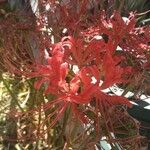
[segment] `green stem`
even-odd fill
[[[14,101],[18,107],[19,107],[22,112],[24,112],[23,108],[21,107],[18,101],[18,100],[14,94],[11,90],[6,82],[2,76],[1,74],[1,78],[7,90],[10,94],[11,96],[14,100]]]

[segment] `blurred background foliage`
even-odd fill
[[[0,149],[3,150],[60,150],[89,149],[91,150],[96,148],[90,147],[89,143],[91,142],[93,137],[96,138],[96,134],[91,127],[85,129],[79,122],[74,120],[68,119],[71,114],[69,108],[68,109],[62,119],[52,128],[47,131],[44,137],[37,133],[40,131],[34,130],[48,117],[52,110],[48,110],[44,111],[40,110],[40,105],[47,102],[53,100],[53,95],[43,96],[43,89],[38,90],[40,91],[35,90],[33,84],[36,79],[25,79],[17,75],[12,74],[8,73],[5,67],[5,63],[2,58],[0,61]],[[11,33],[12,28],[10,31],[0,31],[0,54],[6,51],[8,45],[4,41],[5,38],[11,38],[15,39],[15,37],[20,36],[22,37],[21,45],[19,45],[20,41],[14,41],[11,46],[16,49],[19,53],[24,49],[28,49],[28,53],[22,55],[24,61],[29,61],[26,63],[30,63],[35,56],[37,52],[35,46],[35,44],[32,39],[32,28],[34,28],[35,20],[35,16],[33,10],[34,5],[31,6],[29,0],[10,0],[6,1],[4,0],[0,0],[0,22],[4,21],[11,16],[10,21],[16,20],[16,22],[23,21],[28,19],[26,16],[29,12],[30,17],[28,22],[32,23],[30,28],[22,30],[16,29],[16,31]],[[150,23],[149,13],[150,4],[150,0],[102,0],[95,6],[94,4],[90,12],[95,11],[96,8],[101,10],[105,9],[108,15],[111,15],[114,9],[118,10],[125,16],[131,11],[136,11],[141,14],[137,17],[137,21],[140,26]],[[124,113],[122,109],[119,110],[114,108],[107,111],[113,111],[112,116],[109,116],[114,125],[112,125],[121,131],[115,135],[117,138],[126,137],[130,134],[136,138],[138,132],[138,128],[135,123],[133,119]],[[36,114],[30,114],[30,117],[27,118],[24,113],[24,112],[28,111],[38,107],[40,111]],[[114,136],[107,132],[105,123],[104,123],[101,130],[102,135]],[[136,147],[128,142],[123,149],[128,149],[130,150]],[[50,120],[46,120],[43,129],[48,129]],[[114,116],[120,114],[120,121],[115,121],[114,120]],[[116,149],[120,149],[116,145],[112,144],[110,145]],[[123,145],[126,141],[121,141],[119,147],[122,147],[121,144]],[[97,148],[101,149],[101,145],[97,142]],[[90,137],[83,133],[89,131]],[[14,116],[19,114],[23,115],[18,118]],[[93,117],[91,112],[86,112]],[[17,15],[11,15],[15,12],[17,12]],[[65,145],[66,141],[70,144]],[[17,63],[18,67],[19,67],[20,62]],[[120,126],[123,122],[124,126]],[[26,15],[23,17],[24,12]],[[137,143],[139,142],[137,139]]]

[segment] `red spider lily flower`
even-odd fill
[[[98,40],[92,40],[92,41],[88,43],[84,41],[81,39],[73,39],[75,38],[68,36],[70,37],[64,37],[62,40],[62,44],[64,48],[65,52],[65,56],[64,56],[66,61],[71,64],[75,64],[79,66],[79,68],[88,65],[90,65],[92,61],[100,62],[101,59],[100,54],[105,51],[105,45],[104,41]]]
[[[99,88],[100,76],[98,71],[96,67],[97,66],[87,66],[89,67],[85,67],[81,69],[79,73],[79,77],[81,81],[81,91],[78,95],[74,97],[76,101],[74,102],[78,103],[82,103],[84,104],[90,102],[92,97],[93,97],[93,95],[97,90]],[[96,80],[96,82],[94,83],[92,82],[92,78],[93,76]]]
[[[113,16],[110,20],[110,21],[112,25],[112,35],[108,37],[115,40],[113,41],[120,46],[124,51],[127,51],[132,54],[136,56],[140,55],[144,55],[145,57],[145,49],[149,49],[148,42],[149,41],[146,37],[146,34],[143,30],[142,32],[142,28],[136,28],[135,14],[131,13],[129,17],[125,19],[117,12],[115,12]]]
[[[117,46],[119,46],[121,47],[123,51],[127,51],[131,54],[137,57],[137,56],[142,55],[146,57],[147,57],[144,50],[149,49],[148,43],[150,38],[147,37],[149,37],[148,32],[141,27],[142,28],[136,28],[135,14],[131,13],[128,18],[122,17],[119,12],[115,11],[111,18],[107,18],[105,13],[102,13],[98,22],[96,19],[94,26],[88,28],[81,33],[82,37],[83,36],[93,37],[97,35],[100,36],[104,36],[104,34],[107,38],[106,39],[104,38],[107,44],[106,45],[106,49],[113,53],[116,51]]]
[[[61,90],[60,94],[56,95],[60,98],[65,101],[71,102],[79,104],[85,104],[89,102],[93,96],[93,95],[99,87],[99,80],[95,83],[92,83],[92,78],[93,76],[98,79],[99,79],[98,75],[98,73],[95,66],[89,66],[91,67],[83,68],[75,75],[70,82],[70,83],[65,84]]]
[[[38,89],[43,83],[47,82],[47,87],[44,93],[50,93],[54,94],[59,98],[65,101],[71,102],[79,104],[84,104],[90,102],[92,97],[96,93],[99,88],[104,89],[109,87],[116,83],[121,83],[125,81],[121,76],[126,73],[126,68],[122,68],[117,64],[123,59],[115,57],[115,61],[108,49],[106,52],[106,49],[102,50],[102,47],[105,47],[105,43],[101,41],[93,41],[88,44],[81,40],[75,40],[71,37],[64,37],[61,42],[55,45],[51,51],[52,57],[48,58],[48,66],[40,66],[35,76],[39,76],[43,78],[35,83],[35,87]],[[66,79],[69,69],[67,63],[76,64],[79,66],[80,70],[75,76],[71,78],[70,82],[67,82]],[[103,70],[99,71],[96,65],[91,65],[91,61],[98,61],[98,56],[101,51],[105,53],[104,57],[102,59],[103,61],[99,60],[99,64],[101,61],[103,64]],[[99,87],[100,77],[100,71],[104,71],[104,82],[101,87]],[[92,83],[92,78],[95,78],[96,83]]]
[[[45,91],[45,93],[54,93],[52,94],[58,93],[59,89],[60,88],[66,84],[66,82],[65,78],[68,72],[68,64],[66,63],[58,64],[58,62],[56,61],[51,60],[51,64],[50,62],[49,65],[45,66],[39,66],[39,68],[37,72],[33,74],[35,75],[33,76],[42,77],[42,79],[37,81],[36,83],[35,81],[35,88],[37,89],[41,88],[40,87],[43,83],[47,83],[47,87]]]
[[[36,70],[29,76],[36,77],[42,77],[42,79],[37,81],[35,84],[35,88],[39,89],[40,87],[43,83],[47,83],[48,84],[46,89],[45,92],[46,93],[52,93],[54,94],[58,92],[60,87],[67,83],[66,82],[65,78],[67,74],[69,69],[68,68],[68,64],[64,62],[62,62],[63,58],[63,53],[61,49],[59,42],[58,44],[56,44],[54,48],[51,53],[52,53],[52,57],[50,57],[47,59],[48,64],[46,65],[37,65]]]
[[[127,79],[123,78],[123,74],[125,76],[127,73],[129,76],[130,71],[131,73],[131,68],[129,67],[124,67],[124,68],[118,65],[118,63],[122,60],[121,56],[119,59],[119,57],[115,57],[115,59],[113,58],[109,52],[107,52],[105,56],[103,61],[104,61],[103,65],[104,71],[104,81],[101,87],[103,89],[107,88],[111,86],[116,83],[123,83],[128,81]]]
[[[50,89],[51,90],[45,90],[56,95],[57,98],[55,99],[53,103],[49,105],[49,103],[45,104],[45,105],[44,109],[49,108],[51,108],[52,105],[56,105],[57,103],[57,101],[59,101],[58,103],[61,105],[60,108],[61,106],[64,112],[68,105],[70,105],[72,106],[72,110],[73,112],[82,122],[87,123],[88,121],[88,119],[83,112],[78,109],[77,104],[85,104],[91,101],[92,98],[94,94],[99,88],[99,83],[100,82],[92,83],[92,78],[93,76],[99,81],[99,73],[97,70],[96,66],[90,66],[86,68],[82,68],[72,79],[69,83],[66,83],[64,80],[67,74],[66,69],[66,68],[61,72],[60,73],[60,79],[62,79],[57,86],[57,88],[54,93],[51,89],[51,86],[55,86],[54,85],[48,84],[48,89]],[[41,83],[45,82],[45,75],[44,78],[44,79],[37,81],[35,85],[36,88],[40,88],[38,87],[41,86]],[[60,116],[60,112],[52,123],[52,125],[57,121]],[[82,88],[79,90],[80,86]],[[59,75],[59,70],[58,73]],[[64,71],[65,69],[65,73]],[[43,74],[44,75],[44,71]],[[50,78],[49,79],[50,81]],[[63,104],[65,105],[62,105]]]
[[[42,79],[37,81],[36,83],[35,81],[35,88],[38,89],[40,88],[43,83],[46,83],[47,85],[47,89],[46,87],[45,93],[52,93],[54,94],[58,92],[59,87],[62,87],[65,83],[66,85],[66,82],[65,77],[68,71],[68,65],[65,63],[62,64],[58,66],[53,66],[51,69],[51,66],[38,66],[40,67],[38,71],[36,72],[35,76],[40,77],[42,77]],[[54,68],[60,69],[56,71]],[[58,64],[53,64],[56,65]],[[42,76],[41,74],[42,71]]]

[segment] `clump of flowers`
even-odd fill
[[[88,8],[88,2],[84,1],[78,2],[78,8],[73,8],[73,0],[66,4],[56,3],[56,1],[50,2],[48,3],[44,2],[43,7],[48,5],[51,9],[44,13],[39,14],[37,17],[37,24],[35,30],[30,33],[28,39],[30,40],[36,36],[36,41],[38,52],[35,56],[35,48],[32,52],[34,56],[31,56],[27,49],[24,49],[18,53],[16,49],[11,45],[11,41],[8,40],[12,51],[3,54],[3,60],[7,69],[16,74],[20,75],[24,78],[35,78],[34,87],[37,91],[43,90],[44,97],[51,97],[46,102],[42,102],[38,107],[25,113],[29,116],[33,113],[38,113],[40,108],[44,112],[49,110],[50,112],[42,123],[33,131],[38,136],[42,135],[60,121],[68,111],[72,114],[70,117],[75,118],[83,125],[87,135],[93,133],[93,130],[97,131],[96,142],[105,134],[100,132],[105,125],[109,133],[110,132],[116,133],[113,127],[114,124],[109,115],[112,113],[120,114],[118,113],[122,105],[124,112],[127,105],[131,109],[132,105],[129,100],[122,96],[118,96],[107,91],[111,86],[116,85],[125,87],[131,83],[136,82],[134,78],[135,73],[145,69],[149,64],[149,53],[148,36],[145,32],[144,27],[136,28],[135,14],[131,13],[126,21],[116,10],[110,18],[102,11],[91,14]],[[52,31],[47,36],[42,29],[46,28]],[[45,130],[45,125],[49,120],[50,122],[47,128]],[[132,62],[129,61],[131,57],[134,58]],[[23,38],[21,37],[22,47],[23,45]],[[122,50],[117,50],[119,46]],[[36,31],[37,35],[32,33]],[[65,29],[66,33],[62,33]],[[137,61],[140,65],[136,65]],[[100,121],[104,119],[104,123]]]

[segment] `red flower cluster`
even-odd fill
[[[145,50],[149,48],[146,36],[141,36],[142,30],[135,28],[135,19],[133,14],[130,15],[128,20],[126,17],[126,22],[117,11],[111,18],[107,18],[104,13],[98,14],[92,17],[96,20],[92,23],[92,19],[91,21],[92,25],[88,26],[85,25],[88,20],[84,14],[85,10],[83,6],[85,4],[83,3],[72,21],[70,20],[72,13],[68,13],[72,10],[66,7],[68,6],[59,6],[56,10],[59,8],[58,14],[60,22],[62,22],[62,25],[58,25],[63,28],[67,28],[69,36],[65,36],[57,43],[52,44],[48,47],[49,51],[48,52],[47,63],[43,65],[37,64],[33,72],[28,76],[33,77],[37,77],[41,78],[35,82],[35,88],[39,89],[43,84],[45,88],[45,94],[53,94],[55,97],[55,99],[45,104],[45,108],[50,108],[51,106],[59,104],[57,115],[56,119],[51,123],[54,124],[61,116],[66,109],[71,104],[72,110],[77,117],[82,121],[86,123],[88,121],[88,117],[84,113],[85,110],[82,111],[78,109],[80,105],[90,104],[94,100],[97,104],[101,101],[106,102],[110,104],[122,104],[131,107],[131,104],[125,97],[110,95],[102,91],[116,84],[124,84],[130,82],[130,77],[132,70],[134,70],[133,66],[128,64],[126,58],[124,54],[129,53],[137,59],[141,54],[146,60],[148,55],[145,55]],[[121,52],[117,51],[118,45],[122,49]],[[52,27],[55,31],[55,25],[54,28]],[[53,17],[54,21],[56,21]]]
[[[17,70],[17,73],[23,73],[29,77],[39,77],[34,86],[36,89],[40,89],[43,84],[45,89],[45,94],[51,94],[55,96],[55,99],[45,104],[45,109],[59,103],[60,105],[57,118],[54,122],[58,120],[61,115],[66,109],[68,105],[71,105],[74,113],[85,123],[87,118],[83,112],[77,108],[81,105],[90,104],[94,100],[97,104],[100,101],[106,101],[111,104],[124,104],[131,108],[132,105],[126,98],[118,96],[109,95],[102,91],[116,84],[125,84],[129,82],[132,75],[132,71],[135,69],[133,65],[128,63],[126,55],[128,52],[132,56],[137,59],[141,56],[144,61],[141,61],[145,67],[149,65],[147,54],[149,48],[148,43],[148,35],[144,33],[143,28],[135,28],[135,18],[133,14],[130,15],[128,19],[124,20],[118,12],[114,12],[113,16],[109,18],[103,12],[92,15],[94,16],[87,15],[87,4],[85,0],[78,2],[80,3],[79,8],[73,9],[73,6],[65,5],[56,4],[51,2],[51,9],[47,17],[51,17],[51,27],[52,33],[59,32],[63,29],[67,29],[67,36],[60,35],[63,37],[58,36],[57,42],[53,44],[47,41],[46,36],[42,39],[46,44],[44,45],[40,54],[47,49],[49,49],[45,64],[36,64],[33,68],[33,72],[27,73],[23,72]],[[42,25],[46,25],[42,21],[38,23],[41,32]],[[123,50],[117,51],[118,46]],[[69,3],[73,4],[73,0]],[[44,13],[44,19],[46,18]],[[55,35],[53,35],[55,39]],[[11,64],[11,68],[13,68]]]
[[[138,29],[136,26],[135,14],[130,14],[128,18],[122,17],[119,12],[115,12],[110,18],[104,11],[91,12],[92,2],[96,2],[96,0],[92,1],[82,0],[69,0],[61,1],[51,0],[39,3],[40,7],[36,17],[36,27],[29,28],[29,32],[18,32],[18,29],[26,29],[28,28],[23,26],[21,21],[15,26],[8,20],[10,27],[5,26],[5,20],[1,27],[4,35],[5,29],[9,34],[5,34],[4,42],[5,50],[2,55],[5,67],[13,73],[29,78],[35,78],[34,86],[42,95],[44,90],[44,96],[39,107],[35,106],[37,108],[25,112],[25,117],[30,117],[35,113],[35,117],[39,113],[39,120],[41,116],[42,118],[41,122],[39,121],[37,126],[33,131],[37,136],[44,135],[43,132],[54,126],[61,118],[63,115],[65,121],[67,122],[72,114],[82,122],[87,125],[84,129],[88,128],[89,124],[92,131],[97,132],[95,136],[100,135],[99,132],[103,130],[103,126],[106,127],[107,134],[111,132],[115,134],[114,125],[116,128],[116,122],[120,122],[120,117],[123,113],[116,113],[120,107],[116,107],[116,105],[124,105],[128,107],[132,107],[132,105],[128,99],[122,96],[118,96],[113,93],[107,93],[108,89],[114,85],[120,86],[122,88],[136,86],[132,88],[138,89],[139,80],[145,84],[143,79],[147,79],[148,74],[145,70],[149,69],[150,64],[149,60],[150,48],[149,44],[150,40],[149,28],[139,27]],[[143,88],[141,84],[139,88]],[[44,127],[46,123],[48,127]],[[116,110],[112,111],[114,107]],[[100,124],[102,128],[100,129]]]
[[[109,49],[109,43],[105,43],[104,41],[94,39],[88,42],[82,39],[76,39],[70,36],[68,37],[64,37],[61,42],[52,45],[48,55],[50,55],[47,59],[47,65],[37,65],[36,70],[32,73],[31,77],[38,77],[42,78],[35,82],[35,88],[39,89],[43,83],[45,86],[45,94],[52,94],[56,96],[55,102],[63,103],[62,107],[63,111],[68,107],[65,105],[72,105],[72,109],[77,117],[79,117],[82,121],[86,122],[85,115],[78,110],[78,104],[85,104],[90,103],[94,98],[96,102],[101,101],[106,101],[112,104],[124,104],[131,108],[131,104],[126,98],[117,96],[111,96],[101,91],[108,88],[114,84],[128,82],[124,75],[129,75],[131,68],[127,67],[123,67],[119,64],[125,59],[112,53],[112,49]],[[78,70],[74,70],[75,67]]]

